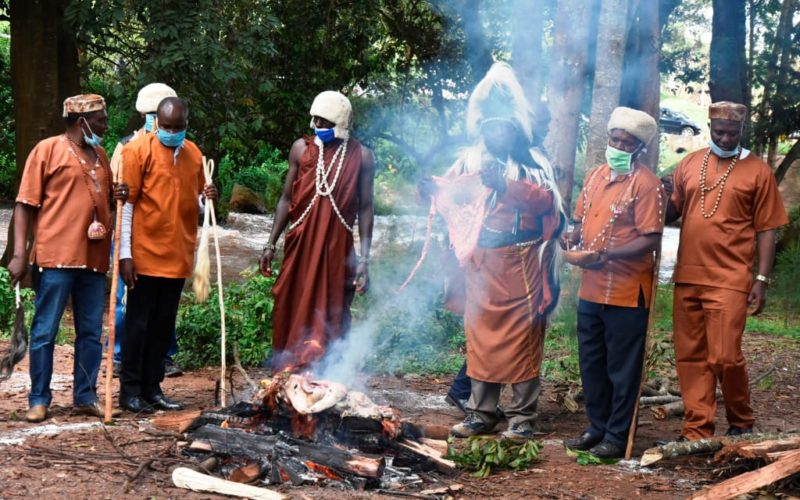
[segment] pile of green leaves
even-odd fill
[[[616,464],[621,459],[615,458],[604,458],[598,457],[587,451],[566,448],[566,452],[568,456],[576,458],[577,463],[580,465],[607,465]]]
[[[488,438],[477,436],[469,437],[464,450],[457,450],[454,445],[453,439],[448,440],[448,453],[446,458],[451,460],[461,467],[474,470],[473,476],[482,478],[487,477],[498,470],[507,469],[517,471],[527,469],[531,464],[539,461],[543,446],[539,441],[531,440],[521,443],[510,440]]]
[[[226,314],[227,352],[232,358],[233,344],[237,342],[242,366],[259,365],[265,360],[271,349],[271,316],[274,303],[271,291],[275,278],[262,276],[253,272],[249,272],[242,283],[232,283],[225,287],[223,294]],[[207,302],[197,304],[193,293],[185,293],[178,312],[176,328],[179,346],[177,361],[181,366],[189,369],[220,364],[220,338],[221,332],[219,302],[217,288],[213,287]]]

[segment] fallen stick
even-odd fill
[[[765,458],[771,453],[789,451],[800,449],[800,436],[779,440],[771,440],[754,443],[736,443],[726,446],[716,454],[714,458],[716,462],[720,462],[731,461],[735,459],[752,459]]]
[[[250,498],[256,500],[283,500],[285,496],[269,489],[236,483],[204,474],[185,467],[177,467],[172,474],[172,481],[177,487],[200,492],[208,492],[246,498]]]
[[[661,460],[703,453],[712,453],[718,451],[727,445],[738,442],[749,442],[754,443],[763,441],[788,438],[797,436],[797,433],[773,433],[769,434],[748,434],[736,436],[726,436],[690,441],[674,442],[661,446],[648,449],[643,453],[640,464],[642,466],[648,466]]]
[[[682,401],[680,396],[664,395],[658,395],[660,396],[642,397],[640,398],[639,403],[642,406],[664,405],[678,401]]]
[[[778,461],[754,471],[748,472],[722,482],[691,497],[694,500],[730,499],[770,484],[796,473],[800,472],[800,450],[794,450],[782,457]]]
[[[684,411],[684,403],[680,398],[674,401],[660,406],[651,407],[650,409],[654,416],[658,420],[663,420],[672,416],[683,415]]]

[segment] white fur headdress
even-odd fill
[[[476,86],[469,100],[467,112],[467,130],[469,137],[473,139],[479,136],[481,123],[486,119],[495,118],[504,118],[513,120],[519,128],[520,132],[530,141],[532,142],[531,109],[523,90],[510,65],[503,62],[498,62],[493,64],[485,76]]]
[[[177,97],[177,93],[172,88],[165,84],[161,83],[152,83],[143,87],[138,94],[136,104],[136,110],[140,113],[144,114],[156,112],[159,104],[164,98],[171,97]]]
[[[334,131],[336,138],[345,139],[349,138],[349,131],[352,121],[352,107],[348,98],[339,92],[335,91],[325,91],[316,96],[311,106],[310,113],[312,117],[317,116],[332,122],[335,124]],[[314,128],[313,119],[310,126]]]
[[[617,107],[611,114],[608,124],[607,129],[609,133],[614,129],[620,129],[632,135],[638,139],[646,146],[656,133],[657,127],[655,120],[648,114],[642,111],[626,107]]]

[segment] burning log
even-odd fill
[[[174,470],[172,474],[172,480],[176,487],[202,492],[208,492],[239,497],[244,497],[259,500],[284,500],[285,496],[269,489],[246,485],[218,478],[201,473],[188,468],[180,467]]]
[[[771,464],[754,471],[748,472],[722,482],[692,497],[693,500],[720,499],[730,499],[776,482],[793,474],[800,472],[800,450],[793,450]]]
[[[648,449],[643,453],[640,464],[642,466],[648,466],[661,460],[703,453],[712,453],[718,451],[728,444],[739,442],[743,442],[754,443],[763,441],[788,438],[797,436],[797,434],[791,433],[775,433],[771,434],[748,434],[737,436],[726,436],[693,441],[679,442],[674,442],[658,447]]]
[[[247,484],[255,481],[261,476],[261,468],[258,463],[253,462],[241,467],[236,468],[229,476],[228,479],[233,482]]]
[[[206,444],[210,446],[210,450],[216,453],[244,457],[256,461],[269,457],[273,458],[286,456],[295,457],[304,462],[310,461],[343,474],[371,478],[380,478],[386,465],[383,457],[376,458],[358,455],[336,448],[318,444],[310,445],[297,440],[289,440],[280,436],[267,436],[248,433],[238,429],[225,429],[207,424],[192,433],[192,448],[196,448],[195,443],[199,443],[202,448],[206,448]]]

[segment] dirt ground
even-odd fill
[[[126,413],[111,426],[102,426],[97,418],[71,416],[72,346],[57,346],[57,362],[53,379],[54,400],[49,421],[35,425],[24,422],[28,390],[27,359],[20,364],[11,378],[0,385],[0,499],[21,498],[224,498],[216,495],[194,493],[172,486],[170,471],[188,460],[175,451],[181,439],[153,429],[148,420]],[[565,454],[559,440],[579,434],[585,425],[582,413],[573,414],[551,401],[553,382],[545,381],[539,410],[544,446],[542,461],[522,473],[501,472],[486,479],[475,479],[465,472],[454,478],[442,478],[439,484],[425,484],[426,489],[456,482],[464,486],[459,498],[682,498],[720,479],[720,472],[704,457],[670,461],[644,470],[633,461],[610,466],[580,466]],[[757,414],[757,431],[768,432],[800,428],[800,342],[763,335],[747,335],[744,342],[753,377],[775,366],[775,372],[753,390],[753,401]],[[367,386],[375,400],[394,405],[412,422],[449,426],[459,421],[461,415],[443,402],[450,378],[380,376],[369,379]],[[212,408],[217,370],[209,368],[164,381],[165,394],[186,403],[190,409]],[[644,410],[634,452],[637,456],[657,439],[678,437],[681,420],[655,421],[648,410]],[[276,487],[291,498],[387,498],[391,497],[315,486],[299,487]],[[719,433],[725,432],[724,409],[718,410]],[[162,457],[148,465],[148,459]],[[800,491],[783,491],[795,495]]]

